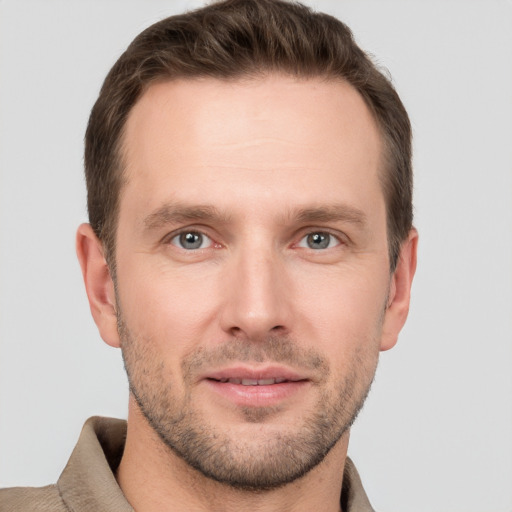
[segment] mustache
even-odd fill
[[[327,359],[311,348],[307,349],[301,348],[297,342],[285,335],[269,335],[263,339],[255,340],[234,338],[222,344],[207,348],[201,347],[183,359],[181,366],[184,376],[192,376],[202,371],[206,368],[219,367],[231,363],[278,363],[285,364],[293,368],[314,371],[325,376],[329,375],[329,365]]]

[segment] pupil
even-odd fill
[[[309,235],[308,236],[308,246],[313,249],[323,249],[329,246],[330,239],[330,235],[326,233],[314,233]]]
[[[202,243],[202,237],[199,233],[194,233],[188,232],[190,233],[184,233],[180,235],[180,243],[184,248],[189,249],[196,249],[200,247]]]

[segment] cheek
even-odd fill
[[[302,303],[300,307],[299,316],[306,319],[316,334],[316,338],[329,345],[331,350],[336,351],[345,346],[352,345],[354,349],[362,343],[378,346],[384,310],[386,302],[388,285],[387,274],[380,272],[364,272],[356,268],[344,268],[343,270],[335,269],[329,273],[319,274],[310,273],[307,281],[303,281],[297,291]]]
[[[131,329],[146,337],[150,337],[157,343],[167,345],[171,343],[176,347],[186,345],[199,339],[201,334],[205,335],[205,330],[215,316],[216,301],[218,296],[218,287],[212,275],[208,280],[204,275],[171,269],[152,260],[148,266],[146,258],[140,257],[131,262],[118,266],[118,292],[122,310],[127,323]]]

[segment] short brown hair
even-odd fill
[[[316,77],[346,81],[360,93],[376,120],[384,145],[384,168],[380,173],[387,211],[387,227],[391,271],[396,267],[401,245],[412,226],[412,194],[411,127],[407,113],[392,84],[356,44],[349,28],[335,17],[315,12],[302,4],[280,0],[226,0],[180,15],[172,16],[154,24],[137,36],[108,73],[91,113],[85,139],[85,169],[88,193],[89,218],[93,229],[103,244],[111,271],[115,272],[115,241],[120,193],[123,183],[123,166],[121,148],[123,131],[129,112],[145,90],[155,81],[164,79],[210,77],[220,79],[230,79],[247,76],[257,77],[269,72],[280,72],[303,78]]]

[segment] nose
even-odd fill
[[[223,330],[234,336],[249,339],[254,341],[264,339],[270,334],[289,334],[291,327],[291,284],[286,271],[285,263],[278,253],[270,248],[252,245],[236,252],[226,270],[223,281],[221,293],[225,294],[221,316],[221,322]]]

